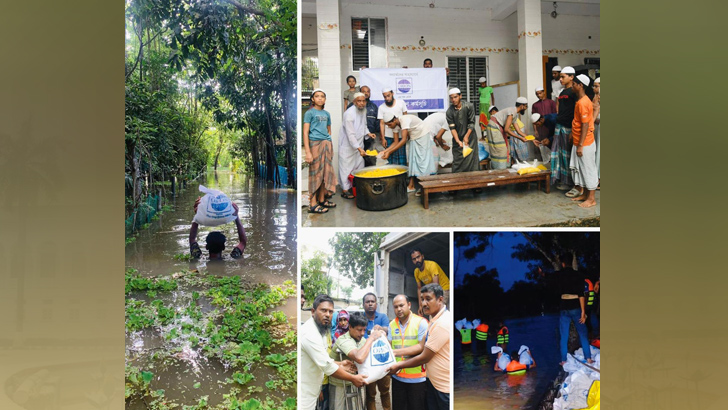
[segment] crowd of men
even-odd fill
[[[363,312],[334,311],[334,301],[327,295],[318,295],[313,302],[312,316],[299,330],[301,350],[299,389],[299,408],[321,410],[358,409],[357,403],[362,403],[360,390],[364,390],[364,406],[368,410],[376,410],[377,395],[384,410],[409,409],[449,410],[450,358],[450,329],[452,325],[452,316],[446,304],[449,281],[435,261],[425,261],[421,249],[412,249],[410,254],[415,265],[415,277],[418,284],[419,310],[413,313],[411,299],[402,293],[391,299],[395,318],[390,321],[387,315],[378,311],[378,297],[373,293],[368,293],[362,298]],[[357,374],[356,364],[362,364],[367,359],[374,341],[385,336],[392,347],[396,362],[387,368],[387,375],[378,380],[367,380],[367,374]]]
[[[479,79],[481,146],[478,141],[475,125],[476,121],[474,105],[464,99],[459,88],[448,89],[450,105],[445,112],[410,114],[405,101],[396,98],[391,88],[381,90],[384,101],[379,107],[370,101],[372,90],[366,85],[358,87],[354,76],[347,77],[348,89],[344,90],[344,114],[339,136],[338,182],[342,188],[342,198],[353,199],[351,174],[358,169],[375,164],[376,159],[366,153],[379,142],[384,149],[378,156],[392,164],[407,166],[409,179],[408,191],[420,195],[415,178],[437,173],[437,152],[452,157],[452,172],[480,171],[480,160],[489,156],[491,169],[505,169],[516,163],[530,160],[529,144],[533,144],[542,164],[551,166],[552,182],[570,198],[584,208],[596,206],[595,191],[599,189],[600,179],[599,160],[600,78],[593,80],[585,74],[577,75],[573,67],[553,68],[552,98],[548,99],[543,86],[535,89],[538,101],[531,106],[531,120],[534,131],[533,139],[526,134],[526,128],[520,117],[528,108],[528,100],[521,96],[514,102],[505,102],[503,110],[496,107],[492,87],[487,86],[485,77]],[[337,205],[328,199],[336,192],[337,176],[332,166],[333,152],[330,114],[324,110],[326,95],[322,89],[315,89],[311,97],[311,108],[304,114],[303,143],[305,160],[309,165],[309,213],[324,213]],[[443,135],[448,129],[452,135],[452,148],[443,139]],[[432,67],[432,60],[426,59],[422,67]]]

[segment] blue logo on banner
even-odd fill
[[[411,80],[408,78],[402,78],[397,81],[397,89],[399,93],[404,94],[412,94],[413,89],[413,85]]]
[[[387,362],[390,358],[388,346],[381,340],[377,340],[372,347],[372,353],[374,357],[378,362],[383,363]]]
[[[229,206],[229,202],[226,196],[221,194],[210,198],[210,205],[213,209],[214,210],[220,212],[224,210]]]

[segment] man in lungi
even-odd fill
[[[451,105],[446,112],[446,117],[448,125],[453,136],[453,159],[452,172],[462,172],[475,171],[479,170],[479,166],[477,140],[475,133],[475,121],[474,108],[471,103],[462,100],[461,93],[458,88],[454,88],[449,91]],[[470,155],[464,158],[463,151],[464,147],[469,147],[473,150]]]
[[[569,170],[570,162],[570,158],[572,147],[571,128],[574,117],[574,109],[576,98],[572,85],[575,74],[573,67],[564,67],[560,74],[560,81],[564,88],[562,90],[559,95],[557,105],[557,124],[555,130],[551,158],[551,183],[556,184],[556,188],[560,190],[569,190],[573,185],[573,180]],[[579,191],[572,189],[565,194],[570,197],[578,196]]]
[[[538,87],[535,91],[538,101],[532,104],[532,114],[540,114],[539,118],[543,120],[543,123],[536,124],[540,120],[532,120],[534,127],[534,133],[537,142],[534,142],[540,151],[543,164],[550,163],[551,149],[555,127],[555,120],[557,109],[555,100],[546,99],[546,92],[542,87]],[[550,115],[553,115],[554,119],[552,124]]]
[[[409,184],[407,190],[409,192],[415,192],[415,178],[419,176],[423,176],[435,174],[437,170],[433,149],[434,145],[433,137],[438,130],[433,129],[436,126],[435,121],[421,120],[418,116],[408,114],[398,118],[394,116],[391,112],[386,112],[384,116],[383,120],[388,127],[393,129],[396,127],[401,127],[401,135],[399,141],[385,150],[382,156],[383,159],[387,159],[391,153],[399,149],[406,143],[407,147]],[[417,190],[416,196],[420,196],[421,191]]]
[[[303,135],[304,160],[309,164],[309,193],[310,201],[308,213],[326,213],[328,209],[337,206],[333,202],[326,200],[326,195],[332,195],[336,190],[336,175],[332,165],[333,155],[333,146],[331,138],[331,123],[330,114],[324,110],[326,95],[321,89],[315,89],[311,97],[312,107],[304,114]]]
[[[497,122],[494,117],[500,110],[495,106],[491,106],[489,110],[490,118],[491,118],[486,127],[486,136],[489,147],[489,152],[491,160],[490,165],[491,169],[506,169],[510,164],[510,153],[507,141],[504,137],[503,127]]]
[[[491,115],[491,122],[496,122],[495,127],[488,127],[489,131],[494,134],[491,138],[496,146],[496,151],[498,154],[497,162],[492,150],[491,153],[491,167],[495,169],[506,169],[510,164],[507,160],[503,162],[502,150],[502,146],[506,136],[510,139],[508,146],[510,146],[510,156],[515,157],[522,161],[528,160],[528,149],[526,136],[522,129],[518,126],[518,115],[522,114],[526,111],[528,102],[525,97],[518,97],[514,106],[508,107]]]
[[[384,88],[382,92],[385,102],[379,106],[377,117],[380,121],[381,142],[383,147],[386,148],[390,145],[397,143],[399,140],[399,128],[392,129],[386,126],[382,118],[386,112],[391,112],[396,117],[400,117],[407,114],[407,108],[404,101],[395,99],[392,88]],[[407,165],[406,148],[403,146],[391,155],[389,160],[390,164],[399,165]]]
[[[363,142],[365,135],[374,138],[374,134],[370,133],[367,128],[366,107],[366,98],[364,94],[360,92],[355,94],[354,99],[354,105],[346,110],[343,117],[341,129],[339,135],[339,174],[340,182],[343,191],[341,195],[346,199],[352,199],[354,196],[351,191],[352,186],[348,177],[355,171],[364,167],[364,162],[363,158],[366,154],[363,148]]]
[[[598,177],[596,163],[596,147],[594,135],[593,103],[586,94],[585,90],[590,84],[590,77],[580,73],[575,79],[572,87],[578,99],[575,105],[574,117],[572,125],[572,138],[573,142],[570,166],[575,184],[575,189],[579,190],[580,195],[571,199],[575,201],[583,201],[578,205],[583,208],[596,206],[595,191],[598,185]]]

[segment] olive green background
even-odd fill
[[[728,405],[726,350],[728,339],[726,263],[720,257],[727,243],[726,183],[719,178],[726,174],[725,99],[725,6],[703,0],[689,2],[604,0],[601,7],[603,121],[605,178],[603,195],[602,322],[605,363],[604,403],[606,409],[725,409]],[[123,3],[80,0],[68,2],[9,2],[0,13],[0,255],[0,409],[29,408],[30,402],[52,409],[123,409],[124,330],[123,151]],[[38,382],[17,386],[14,377],[33,374]]]

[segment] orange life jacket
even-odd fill
[[[507,326],[503,326],[499,331],[497,335],[497,344],[507,344],[509,341],[509,334]]]
[[[489,327],[487,324],[482,323],[476,327],[476,339],[482,341],[488,340],[487,339]]]
[[[505,369],[507,373],[514,373],[523,371],[527,370],[527,366],[515,360],[512,360]]]
[[[586,302],[586,306],[592,306],[594,303],[595,297],[594,286],[592,282],[588,279],[585,279],[586,284],[585,289],[585,293],[589,293],[588,294]]]

